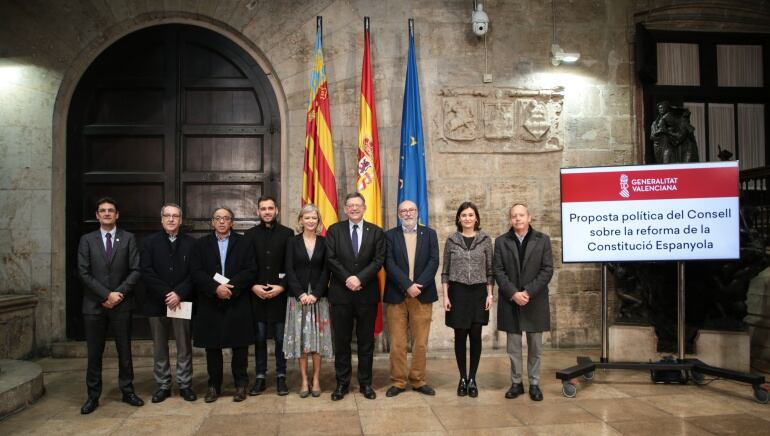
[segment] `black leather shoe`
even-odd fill
[[[194,391],[190,388],[181,388],[179,392],[181,397],[186,401],[191,401],[189,402],[195,401],[197,400],[197,396]]]
[[[370,385],[361,385],[359,389],[360,393],[367,399],[374,400],[376,397],[376,392],[374,391]]]
[[[248,394],[248,395],[253,396],[260,395],[266,388],[266,383],[264,378],[257,378],[254,384],[250,390]]]
[[[154,394],[151,399],[152,403],[158,403],[162,402],[166,399],[171,396],[171,391],[168,389],[158,389]]]
[[[524,393],[524,388],[522,383],[513,383],[510,388],[505,394],[505,398],[508,399],[513,399]]]
[[[139,407],[144,405],[144,401],[133,392],[127,392],[129,393],[124,393],[122,397],[122,402],[135,406]]]
[[[478,395],[478,390],[475,379],[471,378],[468,382],[467,389],[468,396],[472,398],[476,398]]]
[[[413,390],[421,393],[425,395],[434,396],[435,396],[436,393],[434,389],[430,386],[428,384],[415,388],[413,386]]]
[[[213,387],[209,387],[206,394],[204,398],[205,403],[210,403],[214,402],[218,399],[219,393],[217,389]]]
[[[246,389],[245,385],[240,387],[236,387],[236,391],[234,395],[233,396],[233,401],[236,402],[240,402],[245,400],[247,396]]]
[[[89,414],[93,412],[99,405],[99,400],[96,398],[88,398],[81,408],[80,412],[82,413],[80,414]]]
[[[286,381],[286,377],[278,377],[277,380],[277,392],[279,396],[283,396],[288,395],[289,391]]]
[[[386,397],[394,397],[405,391],[405,389],[404,388],[400,388],[396,386],[391,386],[386,392]]]
[[[532,401],[542,401],[543,399],[543,395],[538,385],[530,385],[529,390],[529,395]]]
[[[467,382],[465,378],[461,378],[458,384],[457,391],[457,395],[462,397],[468,395]]]
[[[331,395],[332,402],[333,401],[338,401],[343,399],[348,392],[350,388],[346,385],[340,385],[338,384],[335,389]]]

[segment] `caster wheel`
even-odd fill
[[[767,404],[770,397],[770,393],[762,386],[753,386],[754,392],[754,399],[759,403],[763,404]]]
[[[562,393],[564,397],[570,398],[574,398],[576,395],[577,391],[577,387],[569,381],[564,381],[562,387]]]
[[[705,380],[705,376],[701,373],[697,371],[691,369],[690,373],[690,377],[695,384],[698,385],[704,385],[706,384]]]
[[[594,371],[592,371],[583,375],[583,379],[587,381],[589,381],[593,379],[595,374]]]

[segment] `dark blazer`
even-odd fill
[[[363,226],[361,244],[357,258],[353,254],[348,220],[346,220],[334,224],[328,228],[326,236],[327,264],[331,274],[328,299],[331,304],[377,304],[380,300],[377,278],[377,273],[384,264],[385,254],[385,245],[384,234],[381,228],[369,222],[362,221]],[[352,275],[357,276],[362,284],[363,289],[355,292],[349,290],[345,285],[345,280]]]
[[[254,283],[263,285],[267,283],[278,284],[285,287],[284,271],[286,246],[287,242],[294,234],[292,230],[276,222],[272,228],[268,228],[262,224],[255,226],[247,231],[245,235],[254,249],[254,257],[257,269]],[[253,292],[249,291],[253,316],[255,321],[272,323],[285,321],[287,297],[286,291],[271,299],[264,300],[256,296]]]
[[[140,277],[140,260],[139,251],[133,234],[117,227],[113,243],[113,255],[111,261],[107,261],[106,252],[99,229],[84,235],[80,239],[78,250],[78,273],[84,285],[82,308],[82,314],[102,314],[107,310],[120,311],[131,310],[134,306],[133,289]],[[121,292],[124,297],[123,301],[112,309],[106,309],[101,305],[112,291]]]
[[[308,285],[311,290],[309,294],[319,299],[327,295],[329,276],[329,271],[326,264],[326,242],[323,236],[317,236],[312,258],[308,257],[302,234],[291,237],[287,244],[285,264],[287,291],[291,297],[298,298],[304,293],[308,293]]]
[[[386,284],[383,299],[384,303],[395,304],[401,303],[405,298],[407,289],[415,283],[422,285],[422,291],[418,298],[421,303],[431,303],[438,300],[435,277],[439,264],[439,251],[436,232],[432,229],[418,224],[417,232],[414,266],[414,281],[409,279],[409,265],[404,235],[402,226],[398,226],[385,232],[386,246],[386,258],[385,262],[386,276]]]
[[[550,330],[549,283],[553,274],[553,264],[551,244],[549,236],[530,227],[531,234],[525,248],[523,267],[520,265],[518,249],[515,240],[516,236],[513,229],[495,239],[495,250],[493,264],[494,276],[499,288],[498,311],[498,330],[509,332],[540,332]],[[514,293],[525,289],[531,297],[528,305],[520,306],[511,300]]]
[[[193,289],[189,266],[190,257],[195,241],[193,237],[180,232],[173,244],[169,241],[167,233],[162,230],[147,237],[142,243],[141,258],[141,272],[146,291],[144,300],[143,313],[147,316],[166,316],[167,310],[165,302],[165,296],[172,291],[176,292],[182,301],[193,301]]]
[[[206,348],[227,348],[248,346],[254,342],[254,333],[251,309],[249,302],[250,287],[254,280],[256,269],[253,256],[253,250],[248,239],[231,230],[225,265],[225,275],[235,287],[231,289],[233,294],[230,300],[219,299],[216,295],[216,288],[220,285],[212,279],[215,273],[222,273],[218,244],[214,231],[200,238],[194,245],[190,261],[190,269],[194,288],[197,295],[197,313],[193,320],[194,325],[193,336],[195,346]]]

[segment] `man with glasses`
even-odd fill
[[[191,388],[192,378],[191,323],[189,319],[167,317],[168,310],[177,311],[183,301],[192,301],[192,282],[189,269],[190,254],[196,239],[181,232],[182,212],[180,205],[168,203],[162,206],[160,214],[162,230],[147,237],[142,244],[141,265],[142,279],[145,284],[144,314],[148,317],[153,341],[154,376],[159,388],[152,397],[152,403],[162,402],[171,395],[172,379],[168,343],[172,325],[177,351],[176,377],[180,395],[187,401],[194,401],[198,398]]]
[[[390,366],[392,385],[386,392],[386,397],[393,397],[405,391],[407,382],[411,385],[412,389],[426,395],[435,395],[435,391],[426,381],[426,363],[427,345],[433,310],[432,303],[438,300],[435,278],[439,263],[439,251],[436,232],[432,229],[418,224],[419,212],[414,202],[407,200],[400,203],[397,210],[401,225],[386,232],[386,256],[385,265],[387,278],[383,300],[387,305],[387,316],[390,345]],[[407,365],[407,329],[411,329],[412,343],[412,363],[410,370]]]
[[[238,402],[246,399],[248,355],[248,346],[254,342],[252,315],[249,300],[250,287],[255,277],[255,266],[252,247],[248,239],[232,230],[234,217],[232,210],[226,207],[219,207],[213,210],[211,224],[214,231],[198,239],[194,246],[190,262],[190,268],[194,288],[197,294],[197,311],[194,321],[193,337],[195,346],[205,348],[208,374],[208,388],[204,401],[208,403],[215,402],[222,391],[223,375],[223,348],[232,348],[231,367],[236,390],[232,400]]]
[[[102,360],[108,326],[113,333],[118,355],[118,381],[122,396],[122,401],[133,406],[142,406],[145,402],[135,394],[133,386],[133,370],[131,350],[131,327],[133,304],[133,289],[140,277],[140,256],[133,234],[118,228],[116,224],[119,214],[117,202],[109,197],[103,197],[96,202],[96,215],[100,228],[81,237],[78,249],[78,273],[84,285],[83,292],[82,312],[88,352],[88,358],[86,379],[88,398],[81,408],[81,414],[89,414],[97,408],[102,390]]]
[[[348,392],[352,373],[351,354],[352,331],[355,322],[358,355],[358,372],[359,390],[366,399],[376,399],[376,394],[371,385],[374,344],[374,330],[380,296],[377,275],[384,262],[385,254],[385,244],[383,232],[381,228],[362,219],[366,208],[364,197],[359,193],[351,193],[346,196],[344,209],[348,219],[329,226],[326,237],[327,264],[331,274],[328,299],[331,305],[331,319],[334,336],[335,369],[337,381],[337,386],[331,397],[333,401],[341,400]]]

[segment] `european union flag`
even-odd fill
[[[418,74],[414,51],[413,20],[409,18],[409,43],[408,62],[402,114],[398,197],[398,204],[405,200],[411,200],[416,204],[419,210],[419,223],[427,226],[429,221],[423,132],[420,99]]]

